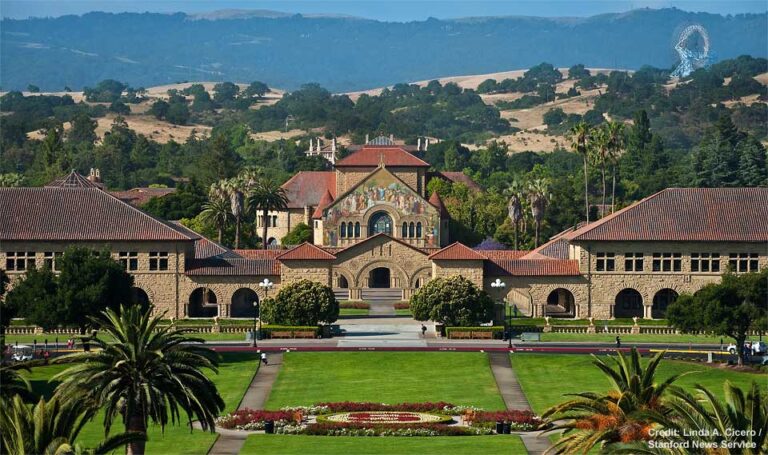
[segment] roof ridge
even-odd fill
[[[201,236],[195,232],[196,236],[197,237],[193,237],[186,234],[181,233],[177,230],[169,225],[170,221],[163,220],[147,213],[113,195],[108,192],[101,189],[96,187],[84,189],[95,189],[99,191],[109,197],[128,207],[131,211],[132,210],[156,223],[160,224],[163,228],[168,229],[181,234],[188,238],[190,240],[195,240]]]
[[[657,197],[663,193],[667,192],[670,189],[664,189],[637,201],[604,217],[572,231],[570,236],[566,238],[573,240],[601,226],[645,202]]]
[[[305,249],[309,248],[314,252],[322,253],[320,258],[310,258],[308,259],[324,260],[328,260],[335,259],[336,256],[324,250],[317,246],[312,243],[306,241],[301,244],[275,257],[275,259],[280,260],[299,260],[304,258],[292,258],[287,256],[294,254],[301,249]]]
[[[419,248],[389,234],[381,232],[365,238],[359,241],[347,246],[342,248],[334,253],[337,257],[341,253],[347,250],[365,243],[379,237],[386,237],[398,243],[406,246],[410,248],[423,254],[426,254],[426,252]]]
[[[427,259],[431,259],[435,258],[439,260],[438,256],[452,249],[460,248],[463,251],[471,253],[469,259],[484,260],[489,260],[489,258],[483,254],[465,245],[457,241],[429,255]]]

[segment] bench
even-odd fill
[[[492,339],[493,337],[493,332],[489,331],[476,331],[472,332],[472,338],[475,339]]]
[[[466,331],[451,331],[450,334],[450,338],[453,339],[471,339],[472,337],[472,332]]]
[[[271,338],[293,338],[293,332],[289,331],[275,331],[271,332]]]
[[[540,341],[541,334],[538,332],[523,332],[521,335],[521,341],[525,342],[526,341]]]
[[[293,337],[296,338],[309,338],[311,339],[315,338],[315,332],[311,331],[294,331],[293,333]]]

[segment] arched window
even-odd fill
[[[347,225],[347,236],[348,238],[352,238],[354,234],[354,230],[353,232],[354,227],[352,222],[349,222]]]
[[[359,238],[361,234],[360,233],[360,223],[358,222],[356,222],[354,228],[354,236],[357,238]]]
[[[401,237],[405,239],[408,235],[408,227],[407,222],[403,222],[402,227],[402,233]]]
[[[409,226],[409,237],[411,237],[411,238],[415,236],[415,226],[413,222],[411,222]]]
[[[341,223],[340,232],[340,236],[341,238],[345,238],[346,236],[346,223],[344,222]]]
[[[381,233],[392,235],[394,226],[392,219],[387,212],[382,211],[376,213],[372,215],[369,221],[369,235],[373,236],[374,235]]]
[[[417,238],[421,238],[422,236],[422,223],[420,222],[418,222],[416,226],[416,236]]]

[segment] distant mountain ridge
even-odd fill
[[[81,89],[109,77],[137,87],[198,80],[263,81],[274,87],[293,89],[307,82],[317,82],[334,91],[351,91],[449,75],[489,73],[530,67],[544,61],[563,68],[580,62],[587,66],[637,68],[645,64],[670,69],[678,58],[672,47],[675,31],[694,22],[707,28],[716,57],[721,60],[744,54],[767,58],[768,13],[730,16],[687,12],[672,8],[657,10],[645,9],[580,18],[503,17],[468,18],[397,23],[349,17],[286,15],[271,11],[224,11],[200,15],[143,13],[91,13],[83,15],[19,20],[4,19],[0,22],[1,84],[3,90],[22,89],[33,83],[43,90]]]

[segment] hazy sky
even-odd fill
[[[223,9],[263,9],[305,14],[320,13],[344,14],[388,21],[424,20],[429,17],[444,18],[475,16],[522,15],[541,16],[588,16],[610,12],[621,12],[636,8],[649,7],[653,8],[674,7],[689,11],[703,11],[722,14],[759,13],[768,11],[768,0],[731,0],[709,1],[687,0],[598,0],[582,1],[570,0],[548,1],[529,0],[525,1],[511,0],[481,1],[455,0],[355,0],[329,1],[325,0],[241,1],[222,0],[218,1],[202,0],[173,1],[77,0],[0,0],[0,14],[4,17],[17,18],[55,16],[70,14],[81,14],[92,11],[121,12],[202,12]]]

